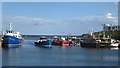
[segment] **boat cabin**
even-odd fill
[[[38,41],[40,42],[45,41],[47,41],[47,37],[43,36],[41,37],[40,38]]]

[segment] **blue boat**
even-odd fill
[[[6,32],[3,37],[2,47],[9,47],[21,45],[21,44],[23,41],[23,39],[19,32],[15,32],[12,30],[11,23],[10,24],[10,29],[8,30],[6,30]]]
[[[44,36],[40,38],[41,39],[36,42],[33,43],[37,46],[50,48],[51,46],[52,48],[52,40],[47,39],[47,37],[44,37]]]

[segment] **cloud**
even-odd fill
[[[107,13],[106,16],[106,18],[111,19],[115,19],[117,17],[114,17],[111,13]]]
[[[19,24],[19,22],[23,23],[21,22],[26,23],[37,23],[41,24],[46,23],[52,23],[52,21],[47,19],[42,18],[30,17],[18,16],[14,17],[13,18],[14,22],[18,22]]]
[[[111,13],[107,13],[106,16],[106,18],[113,18],[112,14]]]
[[[35,24],[39,25],[50,24],[48,25],[53,24],[54,24],[53,21],[53,20],[42,18],[36,17],[32,17],[18,16],[4,16],[3,19],[4,24],[2,25],[6,25],[10,22],[12,22],[14,24],[28,24],[26,25],[33,24],[31,25]]]
[[[70,18],[72,19],[67,20],[67,23],[71,23],[76,24],[81,26],[79,27],[83,27],[84,26],[83,30],[84,29],[86,29],[91,30],[93,27],[94,31],[101,31],[102,29],[102,24],[110,24],[117,25],[118,24],[118,20],[117,17],[113,16],[112,14],[108,14],[109,18],[106,17],[106,13],[105,15],[94,15],[88,16],[74,17]]]
[[[108,14],[102,15],[97,15],[85,16],[75,17],[71,17],[64,19],[49,19],[45,18],[33,17],[17,16],[11,17],[4,17],[3,20],[4,23],[2,23],[6,26],[4,26],[5,30],[7,26],[6,25],[10,26],[9,25],[8,23],[12,20],[13,20],[14,26],[17,31],[21,31],[23,33],[30,34],[31,32],[35,34],[40,33],[51,34],[49,33],[53,34],[51,33],[55,34],[58,33],[58,34],[63,32],[74,34],[78,34],[90,32],[93,27],[94,31],[101,31],[102,29],[102,24],[114,24],[114,25],[118,24],[117,19],[118,18],[114,16],[110,13]],[[106,15],[108,15],[109,18],[106,17]]]
[[[41,25],[48,24],[51,25],[49,24],[54,25],[59,25],[64,24],[62,25],[67,24],[75,24],[76,23],[77,24],[82,23],[80,24],[90,23],[94,23],[92,24],[99,23],[104,24],[102,23],[106,24],[104,23],[109,24],[115,24],[115,26],[118,22],[117,21],[117,17],[114,16],[110,13],[108,13],[104,15],[96,15],[86,16],[76,17],[72,17],[65,19],[55,19],[51,20],[53,19],[48,19],[36,17],[30,17],[20,16],[8,17],[4,17],[4,20],[2,21],[8,22],[12,21],[14,23],[22,23],[26,24],[24,23],[29,24],[40,24]]]
[[[111,14],[112,13],[108,13],[104,15],[93,15],[89,16],[75,17],[74,17],[70,19],[76,23],[81,23],[82,24],[86,23],[97,24],[95,23],[100,24],[110,24],[117,25],[118,24],[117,20],[118,20],[116,15],[116,17]]]

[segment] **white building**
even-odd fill
[[[120,31],[120,25],[116,25],[108,24],[104,24],[103,27],[103,31]]]

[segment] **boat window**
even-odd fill
[[[13,31],[6,30],[6,33],[13,33]]]
[[[11,33],[13,32],[11,31],[10,31]]]

